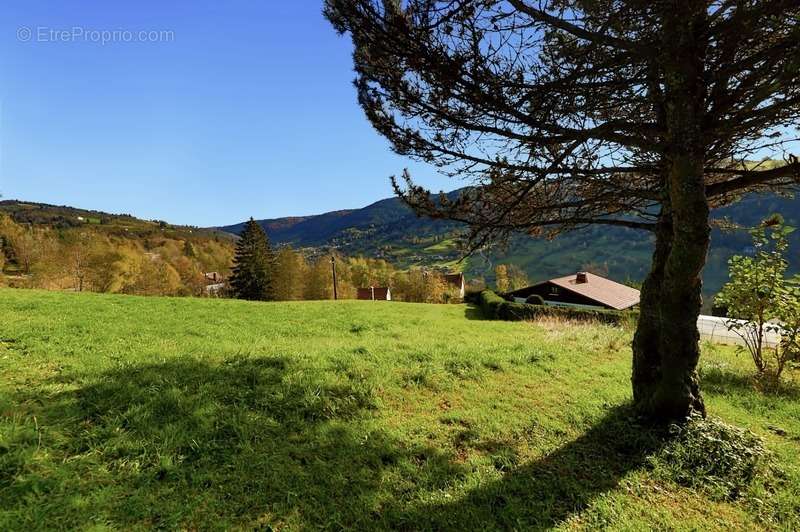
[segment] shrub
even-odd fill
[[[751,231],[753,246],[757,251],[754,256],[734,256],[729,260],[730,280],[716,298],[715,306],[726,308],[731,319],[726,322],[727,327],[743,340],[760,376],[770,374],[778,382],[787,362],[796,356],[797,339],[800,334],[800,283],[795,280],[788,280],[785,276],[789,263],[786,257],[789,246],[788,236],[795,230],[784,225],[781,215],[773,215]],[[765,334],[769,332],[778,332],[784,336],[783,341],[777,348],[771,349],[766,345]],[[786,326],[781,327],[776,321]]]
[[[494,292],[490,290],[483,290],[479,296],[479,305],[485,317],[492,319],[499,319],[499,307],[507,303],[504,299],[499,296]]]
[[[747,430],[728,425],[718,420],[695,417],[683,426],[675,425],[670,428],[672,439],[657,455],[650,458],[650,463],[657,475],[683,486],[702,489],[718,500],[735,500],[745,493],[755,478],[772,472],[771,458],[760,437]]]
[[[545,305],[545,301],[544,300],[540,295],[536,294],[529,296],[526,300],[526,304],[535,305]]]
[[[464,302],[479,305],[480,303],[481,295],[483,291],[481,290],[466,290],[464,297]]]

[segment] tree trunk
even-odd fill
[[[662,318],[660,304],[664,278],[664,269],[672,247],[672,220],[667,207],[663,206],[656,229],[655,250],[653,254],[651,269],[642,286],[640,301],[640,317],[633,342],[633,365],[632,380],[634,403],[644,405],[653,396],[660,377],[661,358],[660,353]]]
[[[661,372],[660,382],[651,399],[653,411],[663,418],[674,419],[685,417],[695,411],[705,414],[705,408],[700,394],[696,366],[700,355],[697,323],[702,304],[701,291],[702,285],[701,276],[710,242],[709,211],[702,174],[702,166],[693,161],[680,160],[674,161],[670,179],[670,198],[673,210],[673,233],[672,248],[665,265],[661,297],[661,335],[660,340]]]
[[[705,141],[702,129],[705,93],[703,77],[706,43],[703,38],[707,14],[699,3],[681,2],[665,2],[662,6],[662,56],[664,92],[663,110],[667,132],[664,159],[664,187],[666,195],[656,233],[656,247],[651,271],[643,287],[640,306],[641,315],[634,342],[633,380],[634,402],[644,415],[658,421],[672,421],[684,419],[694,412],[705,413],[696,371],[700,351],[697,323],[701,307],[701,276],[710,242],[709,207],[704,184]]]
[[[705,416],[705,408],[699,389],[696,367],[699,357],[699,335],[697,323],[701,307],[701,276],[710,240],[708,217],[709,211],[701,181],[700,189],[684,186],[671,193],[674,208],[670,214],[661,214],[656,233],[656,244],[651,270],[642,288],[640,304],[640,317],[633,344],[633,372],[632,379],[634,402],[641,413],[655,420],[670,421],[683,419],[695,411]],[[674,179],[683,183],[686,177]],[[682,173],[678,168],[673,172]]]

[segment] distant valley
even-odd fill
[[[584,269],[607,275],[617,280],[639,282],[646,276],[652,250],[652,241],[647,233],[621,228],[594,227],[566,233],[551,241],[531,238],[523,235],[513,238],[507,247],[461,260],[462,253],[457,242],[465,229],[461,225],[451,222],[419,218],[397,198],[388,198],[359,209],[334,211],[318,215],[260,220],[273,242],[298,248],[335,248],[344,253],[384,258],[402,267],[419,266],[435,266],[463,271],[471,276],[480,276],[492,281],[494,267],[500,263],[513,263],[524,269],[532,280],[537,281]],[[714,219],[726,218],[744,227],[753,226],[772,212],[782,213],[790,226],[800,227],[800,200],[772,195],[751,195],[734,205],[714,211]],[[717,292],[727,278],[727,260],[734,254],[748,252],[750,237],[745,230],[724,233],[714,228],[708,263],[705,272],[705,292]],[[794,234],[791,260],[793,272],[800,270],[800,230]],[[237,235],[243,223],[217,228]]]
[[[523,269],[534,282],[584,269],[621,281],[640,282],[647,274],[653,242],[648,234],[621,228],[592,227],[564,234],[551,241],[519,235],[511,239],[509,245],[463,259],[459,241],[465,227],[455,223],[418,217],[397,198],[386,198],[360,209],[341,210],[315,215],[259,220],[274,244],[291,246],[313,256],[335,249],[346,255],[385,259],[400,268],[422,266],[464,271],[471,278],[482,277],[491,284],[497,264],[515,264]],[[230,257],[233,235],[240,233],[244,223],[208,229],[172,225],[162,221],[145,221],[130,215],[116,215],[64,206],[6,200],[0,202],[0,214],[7,214],[20,224],[66,229],[77,227],[91,227],[94,232],[127,241],[137,240],[145,249],[165,242],[190,240],[200,246],[215,246],[229,251],[203,261],[206,269],[226,271],[222,256]],[[714,219],[726,218],[744,227],[752,226],[773,212],[782,213],[789,225],[800,228],[800,200],[772,195],[751,195],[734,205],[715,211]],[[714,228],[712,245],[704,275],[706,293],[715,293],[727,279],[727,261],[732,255],[751,252],[749,236],[745,230],[724,232]],[[800,271],[800,229],[792,234],[791,271]]]

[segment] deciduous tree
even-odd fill
[[[194,246],[191,241],[187,240],[184,241],[183,252],[184,256],[185,256],[189,258],[195,258],[196,256],[196,252],[194,248]]]
[[[530,282],[528,277],[525,271],[515,264],[508,265],[508,270],[509,290],[517,290],[529,286]]]
[[[786,363],[793,354],[793,345],[796,339],[797,316],[800,312],[800,299],[794,283],[785,277],[788,264],[786,256],[789,245],[787,236],[795,229],[785,226],[780,216],[775,215],[751,230],[755,252],[754,256],[735,256],[730,259],[730,279],[717,297],[717,302],[724,306],[730,319],[726,325],[743,340],[760,375],[770,371],[779,380]],[[766,334],[770,332],[779,333],[782,329],[780,322],[787,324],[786,344],[771,349],[766,343]],[[770,365],[770,358],[774,358],[774,364]],[[768,350],[774,357],[767,356]]]
[[[495,267],[495,286],[497,291],[501,293],[509,291],[510,286],[510,282],[508,272],[508,268],[505,264],[501,264]]]
[[[310,266],[304,289],[304,298],[308,300],[318,300],[331,299],[333,296],[332,273],[330,260],[328,256],[323,255],[315,260]]]
[[[283,247],[277,254],[275,263],[274,280],[275,285],[274,290],[275,299],[280,300],[294,300],[303,299],[304,285],[308,272],[308,267],[303,256],[299,253],[295,252],[291,247]]]

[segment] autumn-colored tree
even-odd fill
[[[393,295],[395,299],[407,302],[428,303],[445,303],[448,299],[448,286],[441,273],[434,271],[417,268],[413,268],[408,271],[395,274],[393,281]]]
[[[329,256],[322,256],[313,261],[310,265],[304,288],[304,299],[311,300],[317,300],[332,299],[333,295],[332,272],[330,260]]]
[[[332,287],[332,269],[333,265],[329,260],[334,259],[337,276],[337,297],[340,299],[355,299],[357,292],[357,287],[352,280],[353,276],[351,269],[351,261],[354,259],[348,258],[337,252],[333,251],[328,259],[328,266],[330,273]]]
[[[130,283],[126,285],[124,292],[139,295],[178,295],[181,288],[181,279],[179,274],[173,267],[158,256],[150,255],[143,255],[138,258],[134,277]]]
[[[505,264],[500,264],[495,267],[495,286],[497,291],[501,293],[507,292],[510,287],[510,281],[508,272],[508,268]]]
[[[88,277],[93,266],[92,261],[94,250],[94,242],[90,234],[84,231],[70,233],[64,237],[64,242],[61,254],[63,258],[63,266],[67,274],[72,280],[72,288],[76,291],[83,291]]]
[[[788,153],[800,112],[800,5],[795,0],[691,1],[518,0],[492,1],[408,0],[326,0],[325,13],[337,31],[352,37],[358,99],[372,125],[390,141],[395,152],[437,165],[449,174],[474,178],[473,185],[452,202],[444,194],[436,198],[409,178],[394,181],[397,193],[420,214],[469,223],[473,251],[517,231],[539,235],[596,224],[650,231],[656,240],[651,270],[642,288],[638,326],[633,344],[633,398],[641,414],[660,421],[682,420],[694,412],[706,413],[695,368],[700,354],[697,321],[701,305],[701,274],[710,242],[710,209],[739,200],[746,191],[787,189],[800,181],[800,160]],[[787,162],[775,167],[748,162],[758,154]]]
[[[357,287],[362,288],[372,286],[374,282],[372,278],[369,266],[365,258],[358,257],[350,260],[350,281]]]
[[[18,267],[21,272],[25,274],[30,274],[34,263],[36,262],[37,256],[41,254],[42,230],[29,226],[24,226],[16,224],[10,217],[4,216],[0,219],[0,233],[3,237],[3,243],[6,254]]]
[[[349,281],[355,286],[362,288],[372,286],[379,286],[383,287],[391,285],[395,271],[393,266],[384,260],[378,259],[370,259],[360,257],[356,258],[352,258],[347,261],[350,273]]]
[[[190,241],[149,234],[144,238],[139,234],[125,232],[124,236],[85,225],[78,229],[64,228],[56,229],[43,222],[24,224],[17,223],[10,216],[0,215],[0,251],[9,268],[20,274],[14,276],[13,286],[52,289],[89,290],[93,291],[169,295],[203,295],[206,283],[202,272],[213,271],[227,275],[233,255],[233,243],[217,238],[198,238]],[[191,243],[194,256],[187,256],[187,243]],[[173,273],[177,273],[180,280],[176,288]],[[154,282],[145,278],[155,276],[158,280]],[[145,259],[155,263],[148,266]]]
[[[8,259],[8,254],[13,253],[13,249],[10,244],[10,239],[4,235],[3,226],[8,222],[8,217],[0,214],[0,272],[2,272]]]
[[[0,286],[5,286],[5,276],[4,271],[6,260],[6,256],[4,252],[3,239],[2,235],[0,235]]]
[[[27,286],[48,289],[64,289],[72,286],[71,280],[65,278],[64,265],[66,261],[63,256],[62,249],[58,237],[53,230],[47,227],[39,227],[31,226],[26,228],[21,242],[26,242],[19,256],[26,257],[24,261],[27,265],[27,270],[23,269],[26,274]]]
[[[96,266],[91,272],[91,282],[92,290],[99,292],[116,292],[120,291],[123,284],[123,276],[125,261],[125,251],[120,247],[108,245],[97,251],[94,259]]]
[[[179,275],[181,282],[181,286],[179,290],[179,295],[192,296],[199,296],[204,295],[206,283],[206,279],[197,262],[186,256],[179,256],[170,264]]]
[[[307,274],[308,267],[303,256],[287,246],[281,249],[276,256],[274,271],[274,294],[276,300],[296,300],[303,299],[304,285]]]
[[[514,264],[508,266],[508,271],[509,291],[517,290],[529,286],[530,282],[527,273],[518,266]]]
[[[195,259],[203,272],[218,272],[226,277],[230,269],[234,254],[232,246],[215,238],[216,239],[207,239],[201,242],[195,242],[193,246],[197,255]]]

